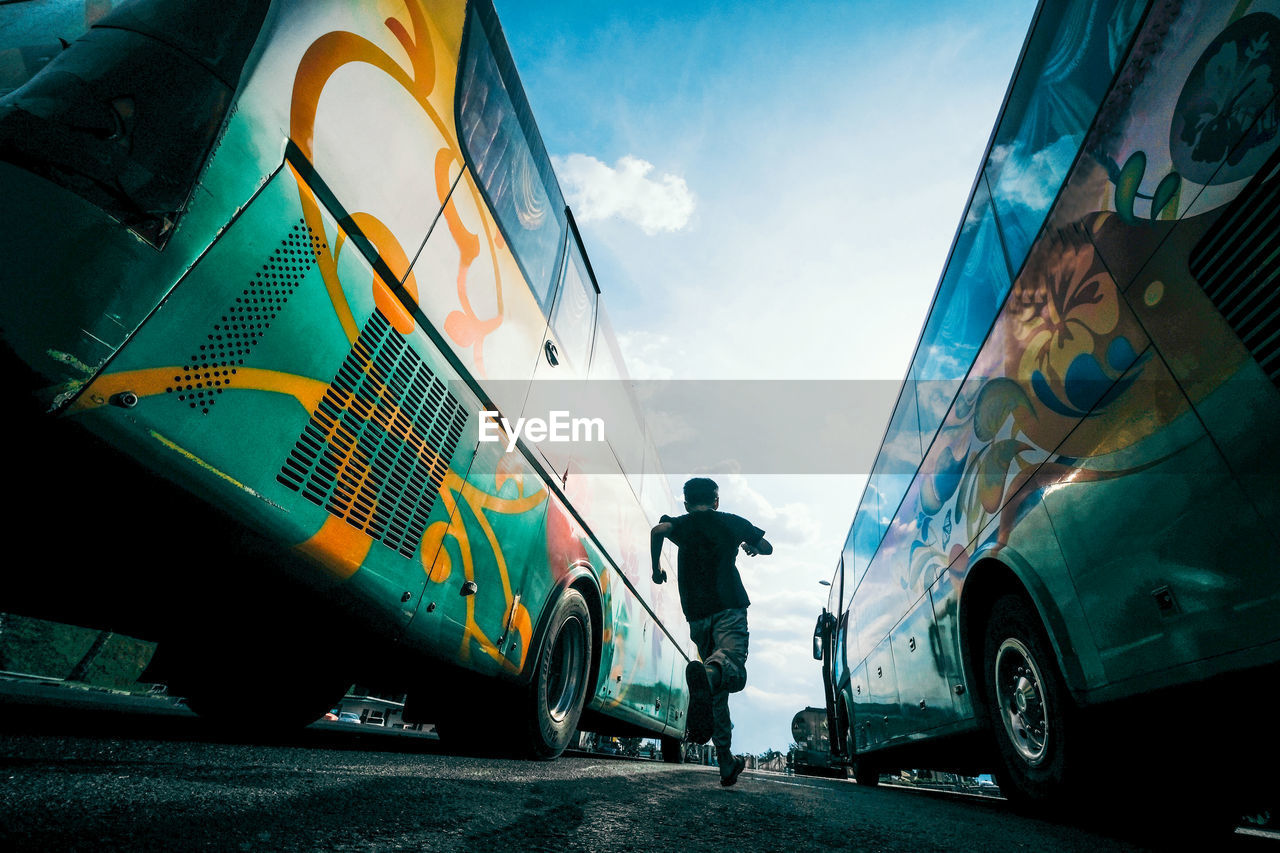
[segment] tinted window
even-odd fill
[[[556,299],[551,325],[560,343],[562,354],[580,376],[586,374],[592,346],[592,335],[595,319],[597,294],[588,276],[578,248],[574,243],[569,250],[559,293]]]
[[[901,394],[869,481],[868,491],[877,494],[877,518],[881,536],[888,527],[921,461],[921,443],[915,396],[908,383]]]
[[[831,580],[828,592],[828,600],[826,608],[832,614],[838,613],[842,599],[841,592],[843,573],[844,572],[843,559],[838,566]]]
[[[1111,0],[1074,0],[1061,4],[1043,4],[991,150],[987,168],[989,181],[1013,268],[1019,269],[1063,182],[1138,23],[1141,4]]]
[[[882,531],[879,521],[879,508],[875,490],[869,484],[865,490],[845,547],[844,563],[848,576],[845,587],[846,591],[856,589],[871,560],[881,539]]]
[[[588,376],[589,380],[597,380],[590,389],[590,399],[600,406],[597,410],[606,418],[606,438],[624,472],[639,486],[645,450],[645,431],[640,412],[621,353],[604,306],[598,305],[593,349]]]
[[[921,433],[916,398],[909,383],[904,385],[892,416],[874,471],[887,474],[912,475],[917,469],[922,457]]]
[[[979,179],[968,213],[961,227],[913,362],[911,376],[917,399],[920,431],[926,448],[944,418],[953,398],[989,331],[994,318],[1010,287],[1010,280],[985,179]]]
[[[656,523],[662,514],[678,514],[683,511],[671,492],[655,446],[649,437],[645,450],[643,483],[640,495],[641,505],[650,524]]]
[[[494,33],[485,33],[489,18],[472,11],[460,78],[458,121],[464,154],[527,280],[545,311],[548,306],[565,230],[564,203],[527,106],[507,50],[493,21]]]

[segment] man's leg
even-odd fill
[[[717,689],[732,693],[741,691],[745,686],[747,677],[746,664],[749,643],[746,608],[720,611],[709,618],[710,654],[703,656],[703,662],[718,671],[719,684],[715,685]],[[703,649],[699,646],[700,655]]]
[[[703,662],[714,652],[711,633],[712,617],[690,621],[690,636],[698,651],[701,661],[691,661],[686,668],[686,679],[690,696],[686,729],[686,737],[690,742],[702,744],[712,737],[714,726],[714,715],[713,704],[714,686],[709,676],[714,674],[714,670],[710,672]]]
[[[731,752],[732,726],[728,703],[729,693],[741,691],[745,687],[748,644],[746,609],[720,611],[711,618],[710,632],[713,649],[704,659],[711,674],[713,727],[712,740],[716,747],[723,785],[733,785],[745,764]]]

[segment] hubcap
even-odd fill
[[[1007,736],[1018,753],[1029,766],[1037,766],[1044,760],[1050,734],[1046,701],[1041,673],[1029,649],[1017,638],[1009,638],[1002,643],[997,652],[994,669],[996,696]]]
[[[568,619],[556,637],[551,654],[547,693],[548,713],[556,722],[562,722],[577,705],[584,689],[582,675],[585,656],[585,625],[575,616]]]

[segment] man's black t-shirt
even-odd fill
[[[678,586],[683,610],[688,621],[704,618],[722,610],[747,607],[750,602],[735,564],[737,549],[742,542],[753,544],[763,538],[764,532],[739,516],[712,510],[703,510],[676,517],[662,516],[661,521],[671,523],[672,527],[668,537],[678,548]]]

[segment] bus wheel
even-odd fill
[[[576,589],[568,588],[560,596],[552,613],[547,634],[543,642],[530,687],[533,708],[528,728],[527,753],[533,758],[547,760],[559,756],[574,737],[586,696],[592,652],[592,635],[590,613],[583,597]]]
[[[684,759],[683,752],[683,741],[678,738],[667,736],[662,736],[660,741],[662,758],[665,763],[673,763],[677,764],[682,763]]]
[[[984,690],[999,763],[998,779],[1002,793],[1010,800],[1021,805],[1048,804],[1067,790],[1068,751],[1074,722],[1073,705],[1055,661],[1050,644],[1031,605],[1020,596],[1006,595],[995,602],[988,620],[983,647]]]

